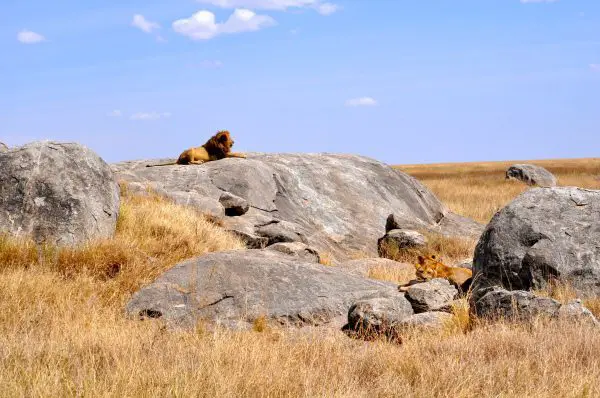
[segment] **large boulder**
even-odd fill
[[[506,170],[505,177],[507,179],[512,179],[521,181],[531,186],[536,185],[543,187],[553,187],[557,185],[557,179],[553,174],[543,167],[531,164],[516,164],[511,166]]]
[[[509,290],[543,289],[551,278],[571,284],[583,296],[600,294],[600,220],[600,191],[569,187],[554,188],[533,188],[522,194],[495,215],[483,233],[475,249],[474,266],[474,293],[483,288],[499,285]]]
[[[406,291],[406,296],[409,302],[411,303],[415,313],[420,313],[432,311],[441,311],[450,312],[453,300],[458,296],[458,290],[445,279],[436,278],[427,282],[411,285]]]
[[[14,235],[32,237],[35,241],[61,245],[75,245],[97,238],[108,238],[114,235],[119,208],[119,188],[110,167],[96,154],[86,147],[73,143],[60,143],[43,141],[31,143],[21,147],[12,148],[6,152],[0,152],[0,231]]]
[[[365,298],[354,303],[348,311],[348,322],[343,328],[351,334],[356,333],[361,337],[384,335],[388,337],[395,337],[395,326],[402,321],[414,314],[410,304],[404,296],[397,294],[393,296]]]
[[[172,326],[190,327],[200,320],[206,320],[229,327],[240,328],[248,327],[257,318],[264,317],[267,321],[287,326],[316,326],[331,324],[341,327],[350,306],[359,299],[369,296],[399,296],[395,284],[371,280],[350,274],[334,267],[329,267],[274,250],[263,250],[253,249],[212,253],[180,263],[162,275],[154,282],[135,293],[127,305],[127,312],[134,317],[144,317],[161,318]]]
[[[325,154],[250,154],[247,159],[224,159],[199,165],[182,166],[144,167],[164,160],[122,162],[111,165],[121,180],[149,185],[161,194],[176,191],[198,198],[209,197],[218,201],[224,191],[246,200],[250,208],[245,214],[235,217],[224,217],[225,228],[237,231],[258,247],[261,235],[269,241],[302,241],[340,261],[348,259],[350,253],[360,252],[376,257],[377,243],[390,213],[411,224],[449,234],[461,235],[473,229],[473,221],[454,215],[424,186],[412,177],[378,161],[361,156]],[[265,226],[284,220],[287,224]]]

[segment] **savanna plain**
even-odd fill
[[[123,308],[132,293],[181,260],[212,251],[244,249],[241,241],[221,229],[217,223],[194,211],[153,196],[133,196],[124,185],[116,237],[77,249],[40,248],[30,242],[0,236],[0,396],[184,396],[237,397],[244,396],[461,397],[482,396],[505,397],[600,397],[600,331],[583,324],[543,321],[529,325],[474,322],[468,318],[466,303],[456,304],[454,320],[437,332],[408,331],[400,345],[383,341],[363,342],[334,331],[285,331],[256,322],[252,331],[235,332],[210,328],[200,323],[193,332],[169,331],[158,321],[138,321],[125,318]],[[495,212],[529,187],[517,182],[504,180],[504,171],[512,162],[497,162],[395,166],[425,183],[452,211],[487,223]],[[532,161],[556,174],[560,185],[600,189],[600,158]],[[475,241],[432,239],[429,247],[450,262],[472,256]],[[572,297],[568,289],[556,289],[545,293],[563,301]],[[394,270],[376,270],[370,276],[390,280],[395,279]],[[600,306],[594,299],[585,304],[599,316]]]

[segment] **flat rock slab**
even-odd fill
[[[162,275],[154,282],[134,294],[127,305],[127,313],[133,317],[163,318],[171,326],[193,327],[199,320],[205,320],[229,327],[246,327],[259,317],[265,317],[270,321],[286,326],[323,325],[346,316],[351,305],[361,298],[383,295],[399,296],[395,284],[365,279],[359,276],[349,274],[335,267],[329,267],[276,251],[254,249],[212,253],[180,263]]]
[[[246,159],[224,159],[199,165],[181,166],[146,167],[147,164],[161,163],[166,160],[131,161],[113,164],[113,169],[121,180],[149,185],[159,194],[168,196],[173,192],[188,196],[187,202],[193,205],[201,198],[211,198],[218,201],[224,191],[246,200],[251,210],[238,217],[225,217],[225,227],[238,231],[251,241],[264,234],[264,227],[276,221],[284,221],[293,227],[284,231],[267,231],[287,240],[301,241],[341,261],[348,259],[350,253],[360,252],[372,256],[377,256],[377,241],[384,231],[388,215],[393,213],[411,225],[450,234],[461,235],[474,229],[474,222],[454,215],[423,185],[412,177],[376,160],[360,156],[335,154],[253,154]]]
[[[581,296],[600,294],[600,191],[590,190],[572,187],[556,187],[554,188],[533,188],[520,195],[495,215],[480,238],[475,250],[474,265],[474,291],[493,286],[500,286],[510,290],[519,290],[542,289],[550,279],[557,279],[573,286]]]

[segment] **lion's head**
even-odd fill
[[[207,141],[204,145],[204,147],[209,154],[209,155],[217,157],[219,159],[224,158],[230,152],[234,142],[230,135],[229,131],[225,130],[219,131]]]

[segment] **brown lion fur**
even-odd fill
[[[434,255],[428,256],[418,256],[418,264],[415,264],[416,272],[417,277],[422,280],[430,280],[436,278],[442,278],[446,279],[461,290],[467,290],[472,278],[472,270],[461,267],[452,267],[444,264]]]
[[[178,165],[201,164],[210,161],[218,160],[230,157],[243,158],[247,157],[244,154],[231,152],[234,141],[231,137],[230,132],[226,130],[221,130],[211,137],[206,143],[199,147],[193,147],[186,150],[179,155],[177,161],[169,163],[153,165],[147,165],[147,167],[173,165],[178,164]]]

